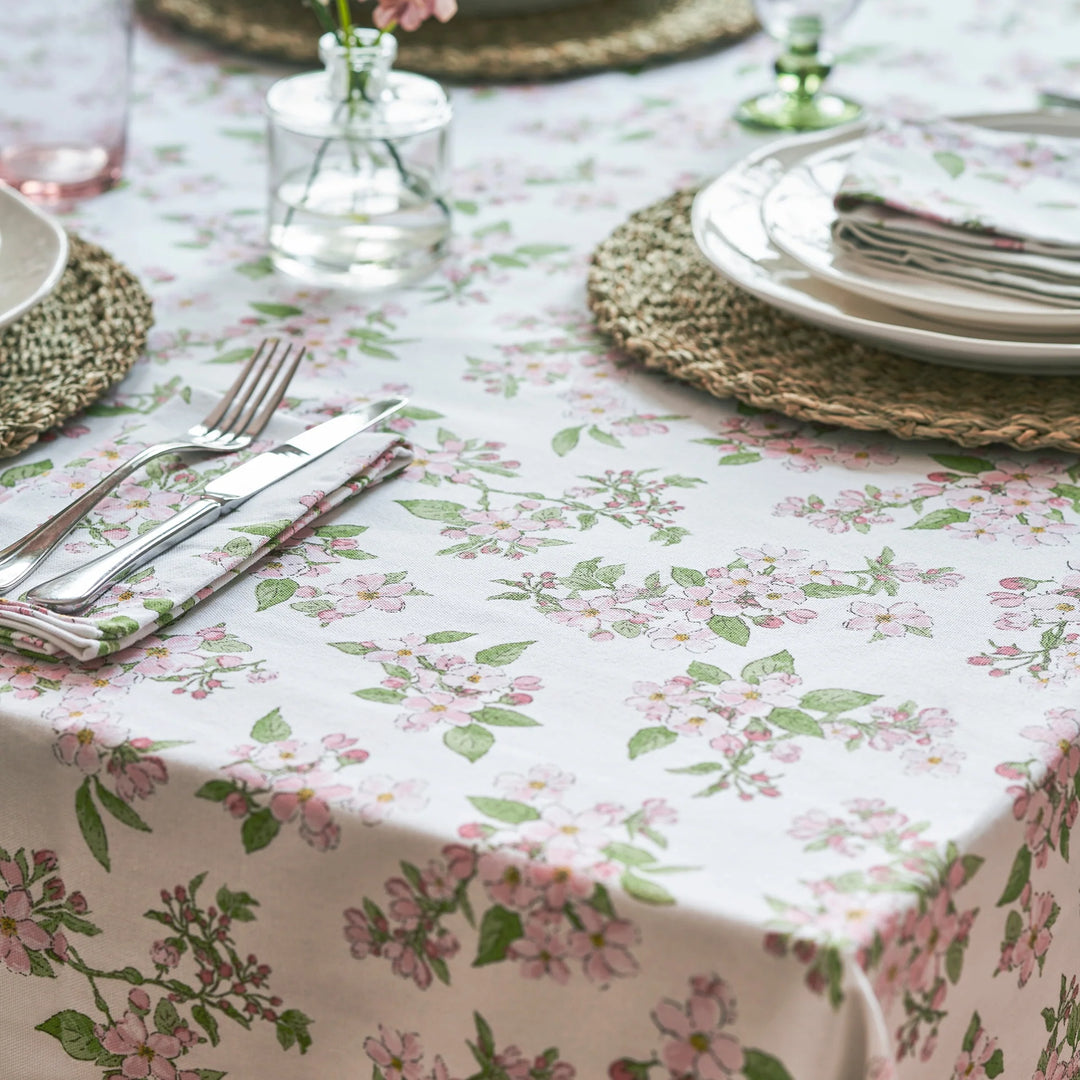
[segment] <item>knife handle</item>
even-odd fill
[[[180,510],[173,516],[136,537],[66,574],[55,577],[31,589],[26,596],[29,602],[66,614],[78,614],[128,573],[206,526],[222,513],[224,504],[220,499],[204,496]]]

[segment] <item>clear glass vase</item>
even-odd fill
[[[267,95],[270,183],[269,243],[273,264],[283,272],[317,285],[377,289],[405,284],[429,274],[444,254],[450,237],[448,137],[452,109],[442,86],[427,77],[391,70],[397,47],[393,36],[361,28],[347,47],[332,34],[322,36],[319,50],[326,70],[286,78],[273,85]]]

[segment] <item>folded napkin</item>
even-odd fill
[[[837,244],[854,258],[873,265],[1059,306],[1080,306],[1080,139],[1003,132],[945,120],[926,122],[883,122],[870,130],[852,156],[835,200],[838,216],[832,231]]]
[[[0,598],[0,644],[38,656],[68,655],[84,661],[116,652],[169,623],[225,585],[342,501],[402,470],[411,459],[411,450],[395,435],[364,433],[298,470],[139,569],[100,598],[85,616],[60,615],[14,597]],[[213,397],[195,392],[186,403],[179,396],[146,417],[132,409],[88,428],[70,425],[51,443],[0,470],[0,546],[15,540],[56,512],[71,495],[93,484],[120,460],[197,422],[211,408]],[[256,444],[243,453],[211,457],[192,454],[189,465],[158,460],[131,476],[17,589],[20,595],[39,583],[78,566],[197,498],[202,485],[259,451],[273,447],[311,425],[279,411]]]

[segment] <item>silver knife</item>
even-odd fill
[[[249,498],[338,446],[360,432],[381,422],[406,404],[407,398],[391,398],[375,402],[363,409],[334,417],[255,457],[215,479],[207,485],[197,500],[139,536],[74,570],[42,583],[29,591],[26,598],[31,602],[66,614],[78,613],[129,572],[243,504]]]

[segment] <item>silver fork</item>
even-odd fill
[[[281,339],[269,338],[261,342],[228,391],[203,420],[180,435],[148,446],[118,467],[39,527],[0,551],[0,596],[23,582],[51,551],[97,503],[110,494],[122,480],[157,457],[183,451],[234,452],[244,448],[262,431],[278,406],[305,352],[303,346],[294,352],[291,343],[280,351]]]

